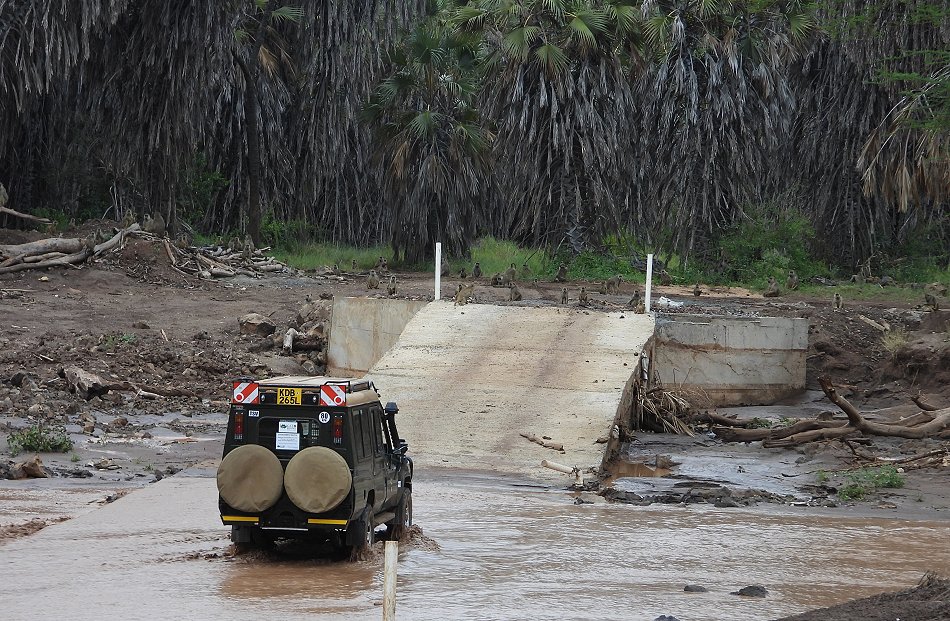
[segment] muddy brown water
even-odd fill
[[[708,506],[660,507],[575,503],[563,490],[550,490],[472,474],[433,474],[415,482],[416,520],[439,546],[403,545],[400,555],[397,611],[399,619],[619,619],[651,621],[663,613],[684,621],[768,619],[914,584],[927,569],[950,574],[949,523],[808,515],[759,507],[754,510],[712,510]],[[3,619],[172,619],[381,619],[381,558],[354,564],[262,555],[227,557],[227,532],[217,520],[215,484],[210,471],[191,471],[162,481],[74,519],[0,546],[1,603]],[[739,598],[729,592],[752,583],[765,585],[770,592],[766,599]],[[684,584],[704,584],[708,593],[683,593]]]

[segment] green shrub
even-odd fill
[[[23,451],[38,452],[67,452],[72,449],[73,443],[65,429],[61,426],[55,427],[44,427],[41,423],[28,428],[10,433],[8,443],[11,455],[16,455]]]
[[[847,477],[850,482],[838,490],[838,497],[844,500],[861,500],[877,489],[888,488],[902,488],[905,483],[905,477],[893,466],[883,466],[878,468],[864,468],[848,474]]]
[[[817,275],[825,275],[829,273],[827,266],[811,257],[815,233],[814,228],[804,215],[792,209],[773,205],[764,205],[747,209],[748,218],[741,221],[722,235],[718,241],[718,248],[729,268],[719,276],[724,280],[744,283],[759,287],[765,287],[769,276],[774,276],[783,284],[789,270],[795,270],[803,281]]]

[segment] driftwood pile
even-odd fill
[[[847,421],[814,419],[799,421],[787,427],[775,429],[759,428],[742,428],[739,421],[710,413],[702,415],[706,422],[713,423],[713,431],[721,439],[731,442],[743,442],[762,441],[765,448],[793,447],[811,442],[830,439],[855,440],[872,436],[882,436],[915,439],[933,438],[950,439],[950,408],[940,408],[924,403],[918,398],[913,399],[921,412],[895,422],[875,422],[867,420],[854,405],[838,394],[829,378],[821,377],[818,380],[827,397],[845,413]]]
[[[16,245],[0,245],[0,274],[16,272],[25,270],[64,266],[77,266],[91,259],[120,247],[127,236],[138,234],[141,230],[140,225],[136,223],[118,231],[109,239],[97,245],[95,235],[86,239],[72,238],[52,238]]]
[[[288,266],[265,254],[269,248],[255,250],[243,249],[234,251],[219,246],[195,247],[179,243],[172,243],[169,239],[144,231],[137,222],[127,227],[115,231],[114,235],[101,243],[96,243],[98,235],[93,235],[85,239],[56,237],[15,245],[0,245],[0,274],[36,269],[67,266],[78,267],[86,262],[122,248],[126,238],[133,237],[154,241],[161,244],[172,268],[185,275],[206,279],[225,278],[241,275],[259,277],[267,273],[288,271]]]
[[[239,275],[258,277],[265,273],[284,272],[289,269],[286,265],[265,254],[270,248],[252,250],[234,250],[218,246],[198,247],[174,245],[167,239],[162,239],[162,243],[173,268],[182,273],[205,279],[233,277]]]

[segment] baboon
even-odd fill
[[[378,273],[374,270],[370,270],[368,277],[367,275],[366,284],[367,290],[379,288],[379,280]]]
[[[182,249],[186,249],[190,247],[192,242],[190,237],[187,233],[181,232],[175,242],[176,247]]]
[[[661,286],[670,286],[672,283],[672,278],[665,268],[662,268],[659,272],[657,277]]]
[[[778,297],[780,293],[778,285],[774,276],[770,276],[768,282],[768,286],[766,291],[763,295],[766,297]]]
[[[849,282],[861,285],[865,284],[865,276],[860,273],[856,273],[858,274],[853,274],[849,280]]]
[[[165,237],[166,225],[164,218],[159,211],[154,217],[147,215],[143,223],[143,230],[148,233],[152,234],[159,237]]]
[[[793,270],[789,270],[786,285],[786,289],[790,291],[798,289],[799,285],[799,279],[797,273]]]
[[[462,267],[459,272],[459,278],[462,279],[466,279],[467,277],[466,268]]]
[[[135,215],[132,210],[128,210],[122,220],[120,224],[121,228],[125,229],[133,225],[136,221]]]
[[[231,252],[240,252],[242,249],[242,244],[239,238],[236,236],[231,238],[228,247]]]
[[[931,311],[939,311],[939,304],[936,296],[927,292],[924,297],[926,307],[930,307]]]
[[[339,273],[340,271],[340,267],[338,263],[334,263],[332,267],[332,272],[335,273]]]
[[[568,304],[569,299],[568,296],[568,291],[566,287],[562,287],[561,294],[561,304],[564,305]]]
[[[397,292],[397,284],[395,275],[391,275],[389,281],[389,283],[387,288],[387,292],[389,296],[395,296]]]
[[[470,297],[474,297],[474,284],[472,283],[464,285],[459,284],[455,297],[455,306],[467,304]]]
[[[355,258],[351,260],[351,271],[356,272],[358,271],[358,266],[357,261]]]
[[[249,260],[255,251],[255,245],[252,238],[249,234],[245,234],[243,250],[242,257]]]
[[[604,281],[603,286],[602,292],[609,295],[612,294],[618,294],[622,280],[622,276],[618,274]]]
[[[384,256],[380,256],[376,262],[375,269],[380,272],[388,272],[388,261]]]
[[[645,305],[641,300],[636,306],[634,310],[635,314],[645,314]]]
[[[509,301],[522,301],[522,296],[520,290],[514,282],[509,283]]]
[[[879,283],[881,287],[893,286],[895,283],[894,279],[886,275],[882,276]]]
[[[94,251],[97,242],[96,241],[97,233],[95,232],[83,239],[83,247],[90,252]]]
[[[578,296],[578,304],[582,306],[586,306],[589,300],[587,292],[585,287],[581,287]]]
[[[843,309],[843,298],[839,293],[835,292],[832,299],[832,310],[837,312]]]
[[[511,263],[509,268],[505,271],[503,275],[502,284],[507,286],[513,284],[517,275],[517,271],[514,263]]]
[[[490,281],[491,286],[501,286],[503,277],[500,273],[496,273],[491,276]]]
[[[636,308],[641,302],[641,295],[639,290],[636,290],[627,305],[628,307],[632,308]]]
[[[482,270],[479,262],[475,262],[472,270],[472,274],[473,278],[478,278],[482,277]]]
[[[450,272],[450,267],[446,259],[443,256],[440,268],[440,272],[441,276],[448,276]]]
[[[558,282],[565,282],[567,279],[567,267],[565,264],[561,263],[558,267],[557,273],[554,279]]]
[[[694,285],[693,292],[694,297],[698,297],[702,295],[702,290],[700,287],[700,283],[698,282]]]

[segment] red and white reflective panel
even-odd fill
[[[346,394],[345,387],[337,385],[321,385],[320,401],[320,405],[327,406],[344,406],[346,403]]]
[[[246,403],[253,404],[259,403],[259,392],[257,383],[249,382],[234,382],[232,399],[234,403],[238,403],[242,404]]]

